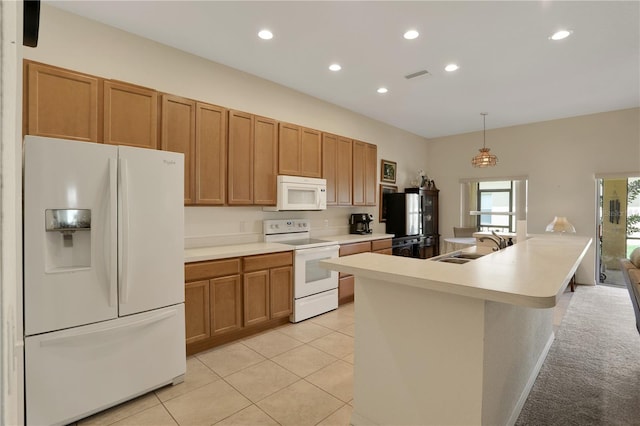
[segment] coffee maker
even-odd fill
[[[373,232],[369,225],[373,220],[373,215],[366,213],[354,213],[356,214],[351,214],[349,223],[350,225],[350,234],[369,234]]]

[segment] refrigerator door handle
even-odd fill
[[[140,320],[119,325],[112,326],[101,330],[81,332],[75,334],[49,338],[40,341],[40,347],[57,345],[75,341],[79,339],[91,338],[103,340],[106,335],[114,334],[121,330],[125,329],[130,330],[136,328],[141,328],[145,326],[165,320],[176,315],[176,310],[171,310]]]
[[[108,270],[109,284],[109,306],[112,307],[117,304],[117,244],[117,162],[115,158],[109,159],[109,218],[110,216],[109,234],[110,248],[108,249],[109,255],[109,266]]]
[[[122,234],[121,243],[122,243],[120,268],[120,303],[125,304],[128,302],[129,293],[128,289],[129,285],[128,281],[129,279],[129,227],[130,223],[129,218],[129,199],[128,180],[127,159],[120,158],[120,182]]]

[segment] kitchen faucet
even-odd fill
[[[494,230],[490,232],[493,234],[493,238],[492,236],[480,237],[478,241],[482,242],[486,239],[488,239],[492,241],[496,244],[497,248],[493,248],[493,251],[498,251],[507,247],[507,245],[505,239],[497,234]]]

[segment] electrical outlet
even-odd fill
[[[329,220],[327,219],[326,219],[322,222],[324,223],[324,227],[327,228],[328,228],[329,224]]]

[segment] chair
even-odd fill
[[[478,231],[476,227],[455,227],[453,228],[454,232],[454,237],[456,238],[460,238],[473,237],[473,233]]]

